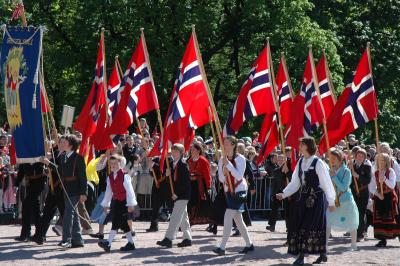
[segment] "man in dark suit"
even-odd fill
[[[87,198],[87,187],[86,166],[83,157],[76,152],[78,148],[79,142],[76,136],[72,135],[66,136],[65,155],[61,160],[59,167],[59,172],[65,188],[65,193],[67,194],[64,199],[65,203],[65,207],[63,221],[63,232],[62,241],[58,244],[65,248],[83,247],[84,245],[81,232],[81,227],[77,208],[79,203],[83,204]],[[50,162],[46,159],[43,160],[47,164]]]
[[[43,191],[46,180],[45,176],[43,172],[44,166],[42,163],[38,162],[33,164],[28,163],[20,164],[18,170],[18,174],[17,179],[15,184],[16,190],[23,179],[25,180],[26,196],[22,203],[22,227],[21,232],[19,237],[15,238],[16,241],[21,241],[25,242],[30,240],[31,232],[31,223],[32,217],[34,222],[36,231],[33,239],[41,235],[39,223],[40,223],[40,208],[39,199],[40,195]]]
[[[171,153],[173,160],[172,178],[174,191],[172,198],[175,202],[167,231],[163,240],[157,242],[158,245],[170,248],[172,246],[172,242],[176,237],[179,227],[182,231],[184,240],[178,244],[178,247],[182,247],[191,246],[191,240],[192,240],[188,215],[187,209],[187,205],[191,195],[191,183],[189,170],[187,164],[182,159],[184,151],[184,146],[181,144],[174,144],[171,149]],[[169,174],[168,169],[167,171],[167,177]]]

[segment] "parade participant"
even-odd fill
[[[29,240],[31,235],[31,222],[33,218],[35,226],[35,233],[33,239],[41,236],[40,225],[40,208],[39,199],[40,195],[43,191],[46,180],[44,173],[44,167],[43,163],[38,162],[33,164],[26,163],[19,165],[17,179],[15,185],[15,190],[16,192],[23,179],[25,183],[26,192],[26,196],[22,203],[22,227],[21,232],[19,237],[15,238],[15,240],[25,242]]]
[[[60,182],[60,178],[57,171],[51,168],[47,170],[51,172],[51,176],[53,184],[49,184],[49,191],[47,194],[44,207],[43,212],[40,223],[41,235],[37,236],[34,240],[37,244],[41,245],[45,241],[47,232],[50,225],[51,221],[56,213],[57,209],[58,209],[60,215],[60,219],[62,219],[64,212],[65,207],[64,202],[64,194]],[[52,161],[59,166],[62,159],[65,155],[64,151],[66,143],[65,137],[58,138],[58,143],[57,147],[54,147],[54,157]]]
[[[146,232],[156,232],[160,229],[158,227],[159,217],[159,213],[160,209],[164,204],[168,206],[169,209],[173,209],[172,208],[173,203],[171,199],[171,192],[168,177],[167,179],[161,170],[160,171],[159,157],[152,159],[153,164],[151,173],[153,177],[154,181],[153,180],[151,203],[152,208],[151,215],[151,223],[150,228],[146,229]]]
[[[368,186],[371,180],[371,164],[367,160],[367,152],[363,149],[358,149],[355,153],[355,158],[353,163],[352,174],[357,183],[358,187],[358,194],[355,188],[355,184],[352,182],[351,186],[352,194],[353,195],[358,209],[359,217],[359,225],[357,231],[357,241],[361,241],[364,237],[365,225],[365,218],[369,197],[369,190]]]
[[[191,197],[188,204],[188,212],[190,224],[192,226],[198,224],[208,224],[210,219],[211,201],[210,203],[211,185],[210,164],[208,160],[203,156],[203,150],[200,143],[194,142],[191,146],[191,157],[187,161],[189,168],[190,175],[191,181]]]
[[[128,219],[132,219],[133,212],[134,208],[137,204],[135,193],[133,190],[130,176],[124,173],[121,163],[122,160],[119,155],[115,154],[110,156],[109,163],[111,172],[107,180],[107,186],[104,198],[101,204],[104,208],[105,213],[110,207],[111,201],[112,203],[111,209],[113,213],[112,216],[112,227],[107,241],[101,241],[97,244],[107,252],[110,252],[112,242],[117,233],[118,229],[121,229],[126,235],[128,242],[125,246],[120,248],[121,251],[126,251],[135,250],[135,246],[133,240],[131,230],[128,224]]]
[[[187,205],[191,195],[190,173],[187,164],[182,159],[184,152],[184,146],[181,144],[174,144],[171,149],[171,154],[173,158],[172,177],[174,192],[172,198],[175,202],[169,223],[168,228],[162,241],[158,241],[157,244],[164,247],[171,248],[172,246],[172,242],[176,237],[179,227],[183,233],[183,241],[178,244],[178,247],[192,246],[192,240],[190,227],[187,209]],[[167,169],[167,177],[170,174]]]
[[[287,164],[287,160],[286,155],[281,153],[277,153],[278,155],[277,163],[278,167],[272,172],[271,187],[271,195],[273,195],[271,198],[271,210],[270,215],[266,229],[274,233],[276,223],[281,205],[281,203],[276,199],[275,195],[282,192],[282,191],[286,186],[289,182],[292,175],[292,172]],[[288,218],[289,210],[288,199],[285,199],[283,204],[285,213],[284,218],[285,216],[286,228],[288,227]]]
[[[223,158],[220,158],[218,166],[219,181],[223,183],[227,202],[227,208],[224,217],[224,222],[223,237],[220,246],[212,251],[219,255],[224,255],[226,244],[230,236],[234,220],[239,231],[246,243],[246,247],[240,252],[244,254],[255,250],[249,235],[245,224],[243,220],[242,213],[245,209],[245,205],[247,200],[247,192],[248,188],[246,180],[245,181],[244,176],[246,165],[246,160],[243,155],[236,153],[237,140],[234,136],[224,137],[224,146],[226,154]],[[230,181],[231,187],[228,185]]]
[[[218,166],[216,163],[212,162],[210,165],[211,176],[212,180],[211,199],[212,204],[211,213],[210,217],[212,222],[207,229],[207,231],[216,235],[218,226],[223,226],[224,216],[225,211],[227,206],[226,203],[225,194],[223,184],[219,182],[218,175]],[[216,151],[219,152],[221,151]]]
[[[75,248],[84,246],[81,230],[80,219],[78,212],[78,205],[79,203],[83,204],[87,197],[87,187],[86,166],[83,157],[76,152],[78,148],[79,144],[78,138],[74,135],[69,135],[65,137],[66,142],[64,148],[65,152],[65,156],[62,157],[58,169],[65,189],[64,193],[65,193],[64,197],[65,207],[63,221],[63,230],[62,241],[58,244],[65,248]],[[47,164],[51,163],[45,157],[44,162]]]
[[[373,217],[374,237],[379,240],[375,247],[386,247],[387,243],[387,239],[392,239],[400,236],[400,226],[397,222],[396,217],[399,215],[398,210],[398,199],[394,189],[396,185],[396,178],[394,170],[390,166],[390,157],[387,153],[382,153],[377,155],[375,159],[376,165],[376,170],[371,180],[370,191],[374,196]]]
[[[329,205],[329,211],[335,211],[335,193],[328,169],[325,163],[315,155],[317,148],[314,138],[310,137],[303,137],[300,142],[300,152],[305,156],[298,161],[290,182],[283,191],[283,193],[279,193],[275,196],[280,200],[287,198],[297,192],[297,197],[293,202],[293,211],[289,217],[288,240],[288,254],[299,255],[294,264],[298,265],[304,265],[304,254],[320,254],[318,259],[313,263],[327,262],[326,249],[326,209],[325,200]]]
[[[359,223],[359,216],[357,207],[352,194],[349,188],[352,179],[350,170],[346,166],[343,155],[343,152],[337,149],[330,150],[330,161],[333,166],[330,171],[333,183],[336,189],[336,208],[334,212],[327,211],[326,215],[327,217],[326,242],[328,250],[328,240],[332,229],[337,230],[343,230],[346,232],[350,232],[351,236],[351,244],[350,251],[356,251],[357,249],[356,241],[357,235],[356,229],[357,230]]]

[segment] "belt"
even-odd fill
[[[64,177],[63,180],[69,182],[73,181],[78,180],[78,177],[74,176],[69,176],[71,177]]]
[[[40,175],[27,176],[25,177],[29,180],[35,180],[39,179],[43,177],[44,176],[40,174]]]

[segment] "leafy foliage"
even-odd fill
[[[117,54],[123,67],[127,64],[139,38],[140,28],[144,28],[162,115],[166,112],[175,74],[191,31],[191,25],[195,23],[208,78],[221,119],[225,120],[229,108],[235,100],[238,92],[254,60],[269,38],[276,72],[281,52],[285,53],[294,89],[299,88],[308,50],[308,45],[312,45],[315,59],[319,58],[325,48],[337,93],[342,92],[347,77],[354,70],[367,42],[371,42],[375,82],[380,110],[379,122],[381,138],[393,144],[400,145],[400,139],[396,136],[400,129],[399,91],[396,87],[400,80],[399,57],[400,52],[399,35],[400,1],[390,0],[382,1],[366,0],[295,0],[291,1],[281,0],[163,0],[159,1],[147,0],[56,0],[52,1],[38,0],[25,0],[29,25],[46,25],[48,30],[44,37],[45,82],[57,121],[61,118],[62,104],[74,105],[80,111],[91,86],[101,28],[105,27],[107,68],[109,74]],[[2,0],[0,4],[0,23],[7,23],[12,11],[11,2]],[[358,130],[358,136],[371,142],[374,138],[372,122],[367,128]],[[244,135],[259,129],[260,118],[248,122],[240,133]],[[150,124],[155,125],[155,114],[150,114]],[[4,114],[4,102],[0,102],[0,111]],[[6,116],[0,115],[0,120],[4,120]]]

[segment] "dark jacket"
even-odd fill
[[[359,166],[357,166],[354,162],[354,170],[359,176],[358,180],[357,181],[360,192],[360,193],[364,193],[368,194],[369,193],[368,186],[371,180],[371,166],[365,163],[364,163]],[[355,191],[355,187],[353,183],[352,181],[351,188],[353,190],[353,194]]]
[[[64,183],[65,189],[69,196],[74,196],[87,195],[87,187],[86,166],[83,157],[75,152],[73,152],[65,162],[66,155],[61,157],[59,168],[60,174],[62,179]],[[76,176],[75,180],[69,181],[65,180],[72,176]]]
[[[40,191],[44,188],[45,180],[46,182],[46,177],[43,172],[44,171],[44,167],[43,163],[37,162],[38,163],[30,164],[28,163],[20,164],[18,168],[18,173],[15,185],[17,188],[24,178],[26,179],[28,188],[36,191]]]
[[[290,169],[290,165],[288,163],[288,167],[289,171],[285,174],[282,170],[283,166],[277,168],[272,172],[271,187],[271,195],[275,196],[275,194],[282,192],[282,191],[290,181],[291,180],[292,172]]]
[[[174,191],[177,196],[177,200],[189,200],[191,196],[191,186],[190,173],[188,167],[188,165],[180,159],[177,164],[176,166],[172,171],[172,176]]]
[[[256,190],[255,179],[260,177],[260,173],[258,167],[251,161],[247,159],[246,160],[246,167],[244,176],[248,183],[249,188],[249,192],[251,190]]]

